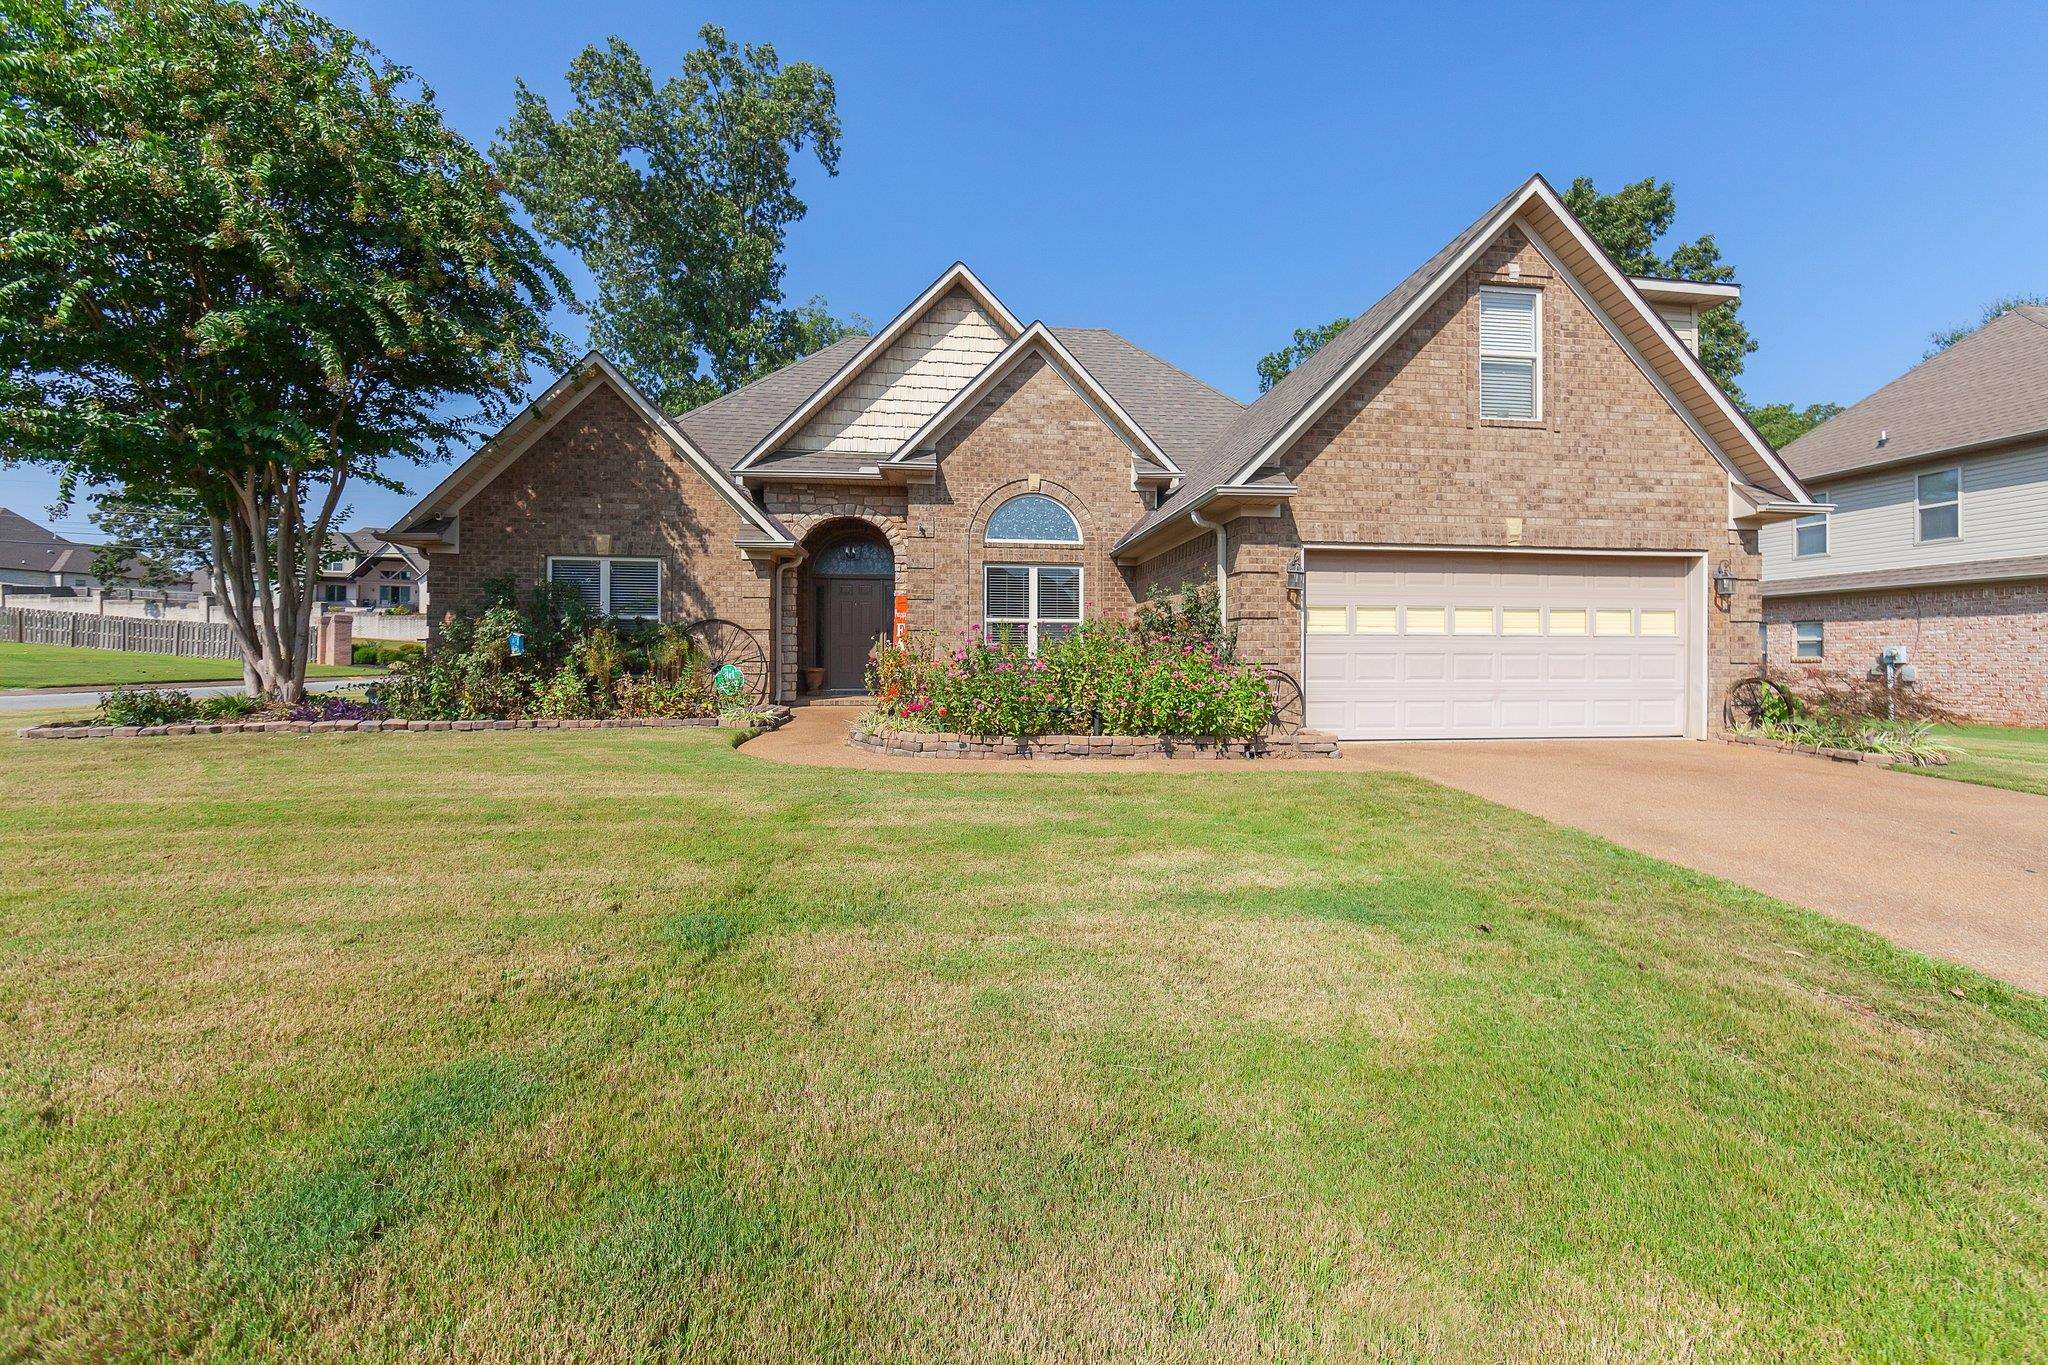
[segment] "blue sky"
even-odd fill
[[[807,167],[800,184],[811,211],[789,239],[788,293],[884,320],[953,259],[965,259],[1025,319],[1112,327],[1230,393],[1253,395],[1255,361],[1298,326],[1360,309],[1533,169],[1560,184],[1587,173],[1604,189],[1651,174],[1677,184],[1680,237],[1714,231],[1745,288],[1744,315],[1761,344],[1741,380],[1756,401],[1854,401],[1919,359],[1931,329],[1970,318],[2000,293],[2048,291],[2042,224],[2048,223],[2048,5],[1347,6],[682,4],[671,0],[314,0],[315,6],[421,72],[458,128],[482,144],[508,115],[515,76],[554,98],[575,52],[616,32],[665,75],[707,20],[835,74],[845,134],[838,177]],[[0,470],[0,503],[39,518],[55,484],[39,471]],[[359,491],[354,522],[387,525],[410,500]]]

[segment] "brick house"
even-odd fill
[[[1149,592],[1213,581],[1244,653],[1301,679],[1311,724],[1349,738],[1508,735],[1703,735],[1720,723],[1719,694],[1758,661],[1758,528],[1814,510],[1799,483],[1706,375],[1694,354],[1697,313],[1734,297],[1733,286],[1626,278],[1537,176],[1492,207],[1255,404],[1243,405],[1110,332],[1023,322],[964,264],[949,268],[873,337],[847,339],[686,415],[664,417],[601,355],[577,364],[385,534],[428,555],[440,606],[458,606],[493,576],[572,583],[601,611],[684,622],[721,617],[762,641],[776,697],[860,690],[870,642],[901,625],[951,634],[979,626],[1035,645],[1090,619],[1125,619]]]
[[[1977,721],[2048,726],[2048,309],[2028,306],[2009,311],[1786,447],[1782,454],[1823,506],[1811,516],[1772,526],[1762,535],[1767,652],[1772,668],[1794,674],[1852,676],[1871,674],[1888,650],[1926,697]]]

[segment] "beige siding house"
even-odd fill
[[[1928,698],[1976,720],[2048,726],[2048,309],[2014,309],[1787,447],[1783,454],[1827,512],[1768,527],[1762,532],[1769,659],[1773,666],[1798,674],[1862,676],[1877,668],[1888,650]]]
[[[1706,734],[1721,723],[1724,690],[1759,661],[1758,532],[1814,509],[1802,487],[1700,367],[1698,317],[1735,296],[1733,286],[1627,278],[1539,176],[1495,203],[1255,404],[1242,404],[1110,331],[1024,322],[965,264],[949,268],[872,338],[850,338],[687,414],[660,414],[600,355],[578,364],[386,533],[429,557],[438,605],[459,607],[497,576],[567,585],[613,616],[688,622],[717,617],[759,642],[775,697],[861,691],[870,647],[902,631],[987,632],[1036,648],[1093,620],[1126,620],[1150,592],[1214,583],[1243,654],[1300,680],[1311,723],[1347,738]]]

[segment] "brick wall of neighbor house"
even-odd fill
[[[1739,582],[1731,602],[1714,605],[1708,631],[1710,718],[1719,725],[1721,691],[1758,662],[1759,566],[1754,534],[1728,530],[1725,470],[1519,229],[1511,229],[1294,446],[1281,463],[1300,490],[1278,518],[1245,518],[1230,523],[1230,599],[1245,653],[1299,667],[1298,605],[1286,593],[1285,576],[1303,542],[1705,551],[1711,572],[1726,567]],[[1488,283],[1542,290],[1542,422],[1482,424],[1478,419],[1478,290]],[[1521,519],[1519,538],[1507,519]]]
[[[483,581],[508,574],[526,585],[545,581],[548,556],[599,554],[598,536],[610,535],[612,556],[658,557],[663,563],[663,617],[681,623],[721,616],[749,629],[766,645],[769,638],[770,568],[743,557],[733,542],[750,523],[607,384],[596,384],[579,403],[461,509],[461,552],[432,554],[430,568],[436,613],[473,605]]]
[[[1885,645],[1905,646],[1925,697],[1972,720],[1999,724],[2048,727],[2048,579],[2012,583],[1946,586],[1880,592],[1772,598],[1765,611],[1772,669],[1795,675],[1866,676]],[[1824,622],[1824,658],[1817,662],[1796,660],[1794,622],[1814,620]]]

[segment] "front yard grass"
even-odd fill
[[[8,689],[160,683],[240,682],[242,677],[239,661],[40,644],[0,642],[0,692]],[[328,677],[374,675],[381,669],[308,664],[308,677]]]
[[[0,1358],[689,1356],[724,1359],[1943,1358],[2042,1355],[2048,1292],[2048,1007],[2039,999],[1707,878],[1399,774],[1299,771],[901,774],[775,767],[702,731],[603,731],[0,743]]]
[[[2048,796],[2048,730],[1978,725],[1941,728],[1938,736],[1951,746],[1950,763],[1939,767],[1908,769],[1922,774]]]

